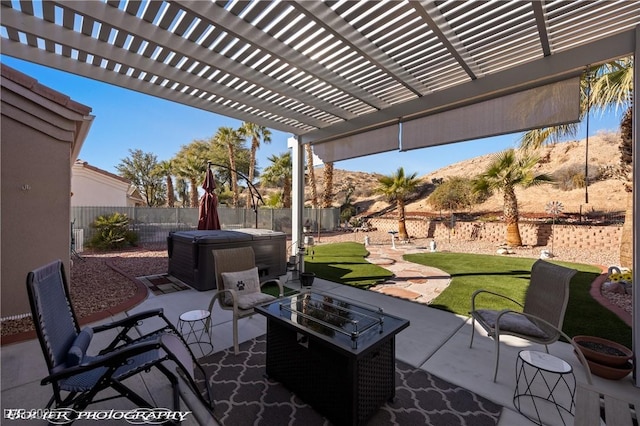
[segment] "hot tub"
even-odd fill
[[[231,230],[203,230],[170,232],[167,238],[169,263],[168,273],[200,291],[210,290],[216,288],[215,271],[212,250],[219,249],[251,246],[255,253],[256,261],[261,277],[268,278],[277,278],[286,274],[286,233],[264,229],[243,228]]]

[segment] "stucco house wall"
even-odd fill
[[[140,196],[137,190],[133,188],[129,180],[91,165],[81,160],[76,160],[72,168],[71,187],[72,194],[71,201],[71,206],[97,206],[132,207],[144,205],[144,201]]]
[[[78,153],[92,122],[91,108],[72,101],[69,97],[41,85],[35,80],[2,64],[0,86],[0,130],[2,136],[0,140],[0,264],[1,318],[20,316],[30,312],[25,283],[27,274],[30,270],[60,258],[69,272],[70,254],[70,194],[71,166]]]

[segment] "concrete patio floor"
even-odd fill
[[[377,292],[361,290],[316,278],[313,290],[381,307],[385,312],[410,320],[410,326],[396,337],[396,358],[478,394],[504,407],[498,426],[526,425],[533,424],[514,409],[513,396],[516,380],[516,359],[519,351],[527,348],[544,351],[544,347],[515,338],[504,339],[501,351],[501,365],[496,383],[492,380],[494,361],[494,341],[477,332],[473,348],[469,348],[471,324],[468,318],[431,308],[423,304],[397,298]],[[40,386],[40,381],[46,374],[46,367],[37,339],[25,342],[3,346],[1,351],[2,385],[2,409],[19,408],[44,408],[51,394],[50,386]],[[180,313],[195,309],[206,309],[214,291],[200,292],[191,289],[158,296],[150,294],[146,300],[131,310],[128,314],[161,307],[171,322],[177,324]],[[130,379],[136,381],[132,386],[160,406],[170,407],[170,392],[164,376],[152,373]],[[216,305],[212,313],[213,321],[211,332],[215,352],[232,346],[231,315],[229,311],[223,311]],[[594,386],[603,392],[637,400],[640,407],[640,390],[632,385],[630,376],[620,381],[610,381],[593,376]],[[193,412],[183,424],[217,425],[215,421],[183,386],[185,401],[181,409]],[[242,342],[266,333],[266,319],[259,314],[239,322],[239,337]],[[585,382],[585,373],[568,344],[559,342],[549,346],[550,353],[563,359],[572,365],[578,382]],[[133,408],[127,400],[119,399],[92,406],[92,409],[128,409]],[[544,415],[547,424],[563,424],[553,410],[548,408]],[[125,424],[121,421],[77,422],[74,424]],[[3,419],[2,423],[45,424],[41,421],[10,421]],[[104,322],[117,319],[127,313],[122,313]],[[287,286],[295,288],[297,282],[287,282]],[[565,424],[572,424],[574,419],[568,418]],[[198,346],[192,346],[197,354]]]

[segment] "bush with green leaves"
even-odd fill
[[[486,193],[475,192],[473,188],[473,183],[471,179],[462,177],[452,177],[440,183],[439,183],[435,190],[430,194],[427,200],[430,205],[439,210],[455,210],[464,209],[476,204],[483,202],[487,197]]]
[[[560,190],[567,191],[575,189],[584,188],[586,184],[585,175],[585,169],[584,165],[574,164],[556,171],[553,176],[556,185]],[[595,182],[601,178],[601,173],[599,168],[590,167],[592,168],[588,168],[589,178],[589,182]]]
[[[98,249],[106,250],[113,249],[117,249],[129,246],[135,246],[138,240],[137,234],[129,229],[129,219],[126,214],[116,213],[109,215],[102,215],[97,217],[90,227],[96,228],[96,233],[89,242],[89,246]]]

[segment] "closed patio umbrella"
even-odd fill
[[[221,229],[217,211],[217,197],[214,191],[216,187],[212,171],[211,170],[211,165],[209,164],[206,176],[202,187],[205,191],[205,192],[200,201],[199,211],[198,230],[217,230]]]

